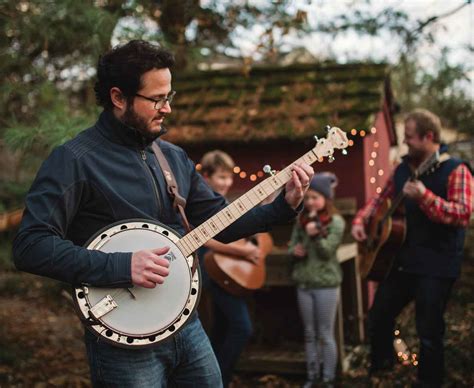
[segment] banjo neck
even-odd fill
[[[317,143],[315,147],[291,164],[279,172],[269,177],[240,197],[206,221],[192,230],[179,240],[176,244],[186,258],[187,257],[250,210],[286,184],[292,178],[292,165],[303,162],[310,165],[317,161],[322,162],[324,157],[328,157],[330,161],[334,160],[333,155],[335,148],[340,149],[345,149],[348,145],[347,135],[340,129],[336,127],[328,128],[328,134],[327,138],[316,139]]]

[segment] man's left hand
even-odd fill
[[[420,181],[418,180],[413,180],[415,181],[410,181],[406,182],[403,188],[403,192],[407,197],[417,201],[421,199],[425,193],[426,189],[425,185]]]
[[[312,178],[314,174],[313,168],[309,165],[304,163],[294,164],[292,167],[292,177],[290,181],[286,184],[285,189],[286,193],[285,198],[290,207],[296,209],[300,204],[303,199],[305,193],[308,188]]]

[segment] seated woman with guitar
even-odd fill
[[[266,232],[257,236],[257,242],[263,237],[264,242],[270,240],[270,246],[260,247],[250,240],[240,240],[227,244],[221,243],[213,239],[208,242],[199,252],[203,279],[203,287],[210,293],[212,300],[212,318],[210,339],[221,370],[224,388],[228,386],[231,380],[233,369],[244,347],[252,333],[252,326],[247,306],[244,297],[239,295],[242,286],[235,282],[230,273],[225,273],[226,269],[218,267],[217,256],[228,263],[223,263],[229,267],[239,265],[245,268],[258,270],[265,254],[271,249],[271,238]],[[233,183],[233,169],[235,165],[231,157],[223,151],[215,150],[205,154],[201,161],[201,173],[207,182],[214,191],[225,196]],[[240,275],[251,276],[244,268],[239,268]],[[242,279],[245,281],[253,279]]]
[[[335,378],[337,360],[337,350],[334,332],[334,326],[339,296],[339,287],[342,281],[342,271],[336,256],[336,251],[342,240],[345,225],[345,221],[336,211],[332,204],[333,190],[337,183],[337,179],[334,174],[327,172],[315,174],[305,195],[304,202],[304,209],[295,224],[289,246],[289,252],[294,258],[292,277],[297,286],[297,295],[299,308],[303,323],[305,342],[307,373],[307,381],[304,387],[310,387],[317,383],[322,374],[322,381],[331,387]]]

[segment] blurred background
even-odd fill
[[[263,179],[262,166],[270,163],[278,171],[314,146],[313,135],[324,135],[325,124],[336,125],[348,132],[350,140],[349,155],[318,168],[334,171],[340,179],[336,203],[349,224],[355,212],[372,194],[379,192],[393,165],[403,153],[403,114],[421,106],[439,115],[445,128],[442,137],[450,145],[451,152],[473,163],[474,153],[473,63],[474,9],[471,1],[291,0],[226,1],[222,0],[50,0],[16,1],[0,0],[0,242],[0,387],[90,386],[81,338],[82,328],[72,309],[67,285],[16,272],[11,261],[11,242],[21,219],[23,199],[39,166],[52,149],[94,123],[99,112],[93,90],[98,55],[115,45],[136,38],[151,40],[173,51],[178,62],[173,72],[173,86],[177,93],[167,125],[167,139],[183,147],[197,164],[204,152],[218,148],[230,153],[237,165],[231,198],[241,194]],[[239,364],[236,386],[295,386],[304,380],[303,344],[286,252],[291,224],[274,229],[275,250],[268,258],[268,279],[264,288],[249,298],[256,334]],[[373,285],[358,277],[354,244],[347,232],[340,258],[346,276],[338,319],[341,386],[363,384],[367,375],[366,314],[373,292]],[[473,228],[467,240],[463,273],[448,309],[447,348],[448,386],[472,386],[474,291],[470,276],[474,274]],[[408,361],[402,359],[393,376],[400,386],[409,386],[416,364],[417,341],[411,313],[400,316],[400,335],[407,347]],[[281,317],[294,316],[294,323]]]

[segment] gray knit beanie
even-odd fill
[[[334,188],[337,186],[338,180],[334,173],[328,172],[322,172],[320,173],[316,173],[313,177],[310,183],[310,188],[322,194],[325,198],[332,199],[334,198]]]

